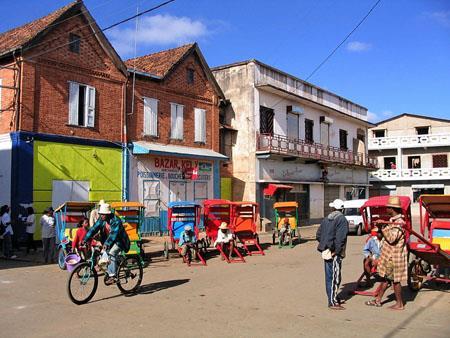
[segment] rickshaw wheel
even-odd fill
[[[356,234],[357,236],[361,236],[362,234],[362,225],[361,224],[359,225],[358,226]]]
[[[66,257],[64,249],[61,247],[58,252],[58,265],[60,269],[65,270],[66,270],[65,257]]]
[[[416,292],[420,290],[423,284],[423,277],[419,276],[424,273],[423,272],[422,267],[419,261],[415,260],[409,264],[408,271],[408,286],[412,291]]]
[[[169,250],[167,241],[165,242],[164,243],[164,250],[163,252],[164,258],[168,260],[169,258]]]
[[[272,244],[275,245],[276,237],[275,231],[274,230],[272,237]]]

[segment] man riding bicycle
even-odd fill
[[[128,252],[130,248],[130,241],[120,218],[114,215],[111,211],[110,205],[105,203],[106,204],[101,204],[98,212],[100,217],[86,235],[83,242],[87,242],[93,238],[98,233],[100,233],[100,240],[103,244],[103,250],[108,253],[110,260],[108,267],[107,272],[109,278],[104,282],[108,285],[114,284],[117,268],[117,258],[121,252]]]

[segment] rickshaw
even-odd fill
[[[265,254],[259,243],[259,237],[256,230],[256,225],[258,213],[258,204],[253,202],[233,202],[232,207],[232,216],[231,229],[234,233],[248,255],[257,254],[265,255]],[[257,250],[251,251],[248,246],[254,246]]]
[[[275,212],[275,226],[273,231],[272,240],[274,245],[278,236],[279,248],[280,248],[284,245],[289,244],[289,247],[293,248],[293,239],[296,235],[297,232],[299,238],[301,236],[298,232],[298,202],[276,202],[273,207]],[[288,221],[289,228],[282,236],[282,230],[285,226],[285,222],[286,218]],[[288,241],[286,241],[286,237],[288,237]]]
[[[58,242],[58,266],[65,271],[66,265],[65,259],[67,254],[71,253],[72,247],[72,242],[78,229],[77,224],[85,217],[89,217],[88,213],[96,206],[96,202],[80,202],[70,201],[65,203],[55,209],[54,213],[56,229],[56,234]]]
[[[411,290],[418,291],[426,281],[430,281],[450,283],[450,195],[422,195],[419,197],[420,215],[420,234],[411,229],[410,234],[415,237],[418,241],[409,241],[408,245],[410,256],[410,263],[408,269],[408,285]]]
[[[168,227],[172,251],[176,247],[181,256],[181,249],[178,245],[181,234],[184,230],[185,226],[191,226],[191,227],[195,234],[196,240],[195,247],[195,254],[203,266],[207,264],[200,251],[205,248],[204,241],[199,239],[199,229],[201,213],[201,205],[192,201],[178,201],[168,203]],[[191,262],[194,257],[192,250],[188,250],[188,257],[183,257],[183,261],[189,266],[191,266]],[[164,257],[169,260],[169,244],[166,240],[164,244]]]
[[[140,257],[142,264],[145,259],[145,253],[143,249],[143,245],[141,235],[141,227],[143,223],[145,206],[138,202],[111,202],[111,207],[114,211],[115,215],[118,216],[121,220],[130,240],[130,250],[125,254],[128,256],[134,255]]]
[[[232,219],[233,203],[227,200],[214,199],[212,200],[205,200],[203,203],[203,211],[204,221],[206,236],[206,242],[207,248],[216,240],[220,224],[224,222],[231,226]],[[218,249],[221,255],[228,263],[237,262],[245,262],[245,260],[237,248],[234,248],[234,252],[238,258],[230,260],[228,256],[224,252],[221,246],[215,247]]]
[[[391,196],[379,196],[368,199],[360,209],[361,216],[362,215],[366,233],[370,233],[372,228],[377,225],[375,222],[380,221],[388,222],[390,218],[386,211],[386,206],[390,197]],[[406,196],[398,196],[400,200],[401,210],[405,223],[404,228],[407,239],[409,236],[409,229],[412,229],[411,222],[411,207],[410,209],[411,202],[410,198]],[[372,291],[355,290],[354,293],[360,295],[375,297],[378,293],[378,287],[376,290]],[[356,286],[358,287],[365,275],[363,272],[357,281]]]

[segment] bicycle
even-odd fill
[[[96,267],[99,267],[98,262],[101,252],[100,248],[96,246],[92,248],[92,255],[88,260],[77,265],[71,273],[68,280],[67,287],[68,296],[72,302],[78,305],[84,304],[90,301],[95,294],[98,287],[98,282],[99,276]],[[116,274],[112,285],[116,284],[122,294],[131,294],[136,292],[142,282],[143,274],[143,269],[141,261],[138,256],[127,256],[122,252],[118,257]],[[108,276],[105,271],[104,282],[108,287],[107,282]]]

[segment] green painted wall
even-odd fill
[[[39,221],[42,211],[52,203],[52,188],[53,180],[69,180],[90,181],[89,201],[96,201],[103,199],[108,202],[121,200],[122,172],[122,160],[121,149],[99,147],[48,142],[34,141],[33,173],[33,206],[36,211],[36,230],[35,239],[41,239],[40,235],[41,231]]]
[[[232,200],[232,179],[230,178],[221,178],[221,198],[223,199]]]

